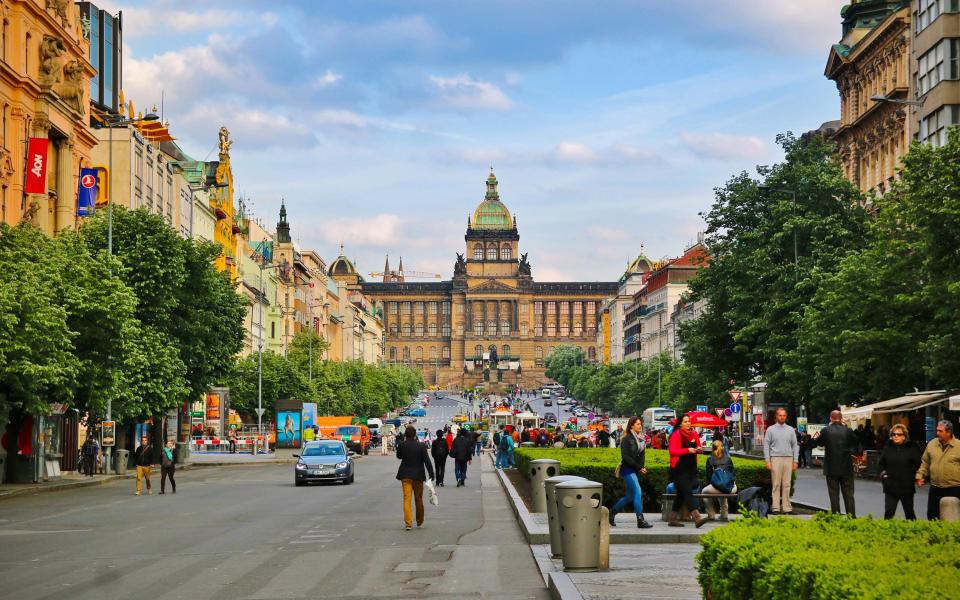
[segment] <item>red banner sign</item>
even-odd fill
[[[27,171],[25,181],[25,192],[29,194],[42,194],[46,193],[46,172],[48,159],[47,154],[49,140],[46,138],[35,138],[31,137],[29,140],[26,165]]]

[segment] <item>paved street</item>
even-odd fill
[[[54,598],[125,598],[141,592],[152,598],[196,598],[225,599],[422,597],[427,598],[546,598],[546,594],[527,545],[523,541],[492,472],[479,477],[475,460],[466,488],[442,488],[440,507],[428,506],[424,529],[402,530],[399,482],[394,479],[397,459],[372,454],[357,461],[357,482],[352,485],[293,487],[293,465],[257,465],[202,468],[178,474],[179,493],[160,496],[157,477],[153,495],[134,497],[133,481],[118,481],[91,488],[13,498],[0,504],[0,569],[0,596],[24,600]]]

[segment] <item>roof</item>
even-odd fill
[[[327,273],[332,276],[337,275],[354,275],[358,274],[355,266],[348,258],[341,254],[330,266]]]
[[[918,392],[891,399],[885,400],[859,407],[846,407],[841,411],[845,419],[854,421],[871,418],[874,413],[888,413],[907,412],[945,401],[949,398],[949,393],[943,390],[938,391]]]
[[[484,199],[474,212],[471,224],[471,229],[488,230],[513,230],[513,220],[509,211],[501,201],[497,189],[498,182],[491,168],[491,172],[487,179],[486,184],[487,191]]]

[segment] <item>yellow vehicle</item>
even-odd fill
[[[468,417],[466,415],[462,414],[457,414],[451,419],[455,423],[460,424],[464,423],[468,421]]]

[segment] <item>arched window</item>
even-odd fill
[[[502,354],[501,358],[505,358],[511,356],[510,353],[510,346],[505,344],[502,348]]]
[[[483,346],[481,345],[476,345],[475,348],[475,356],[478,357],[482,357],[483,353]]]
[[[503,260],[511,260],[512,256],[511,246],[505,244],[502,247],[500,253],[500,258]]]
[[[396,361],[397,354],[396,349],[396,347],[391,347],[389,351],[389,359],[392,361]]]
[[[497,260],[498,254],[498,249],[495,244],[487,247],[487,260]]]
[[[429,335],[432,337],[436,337],[437,333],[437,327],[436,323],[431,323],[429,326]]]
[[[409,337],[411,334],[411,325],[410,323],[406,323],[404,324],[403,325],[403,335]]]
[[[482,244],[478,244],[474,246],[473,253],[473,260],[482,260],[484,256],[484,250]]]
[[[422,347],[417,347],[415,351],[416,360],[418,363],[423,361],[423,356],[424,356]]]
[[[424,331],[424,327],[422,323],[417,323],[415,327],[416,329],[416,336],[421,337],[423,336]]]
[[[396,323],[392,323],[390,327],[390,334],[393,336],[397,336],[399,331],[399,327]]]
[[[446,346],[442,348],[442,357],[445,361],[450,359],[450,348]]]

